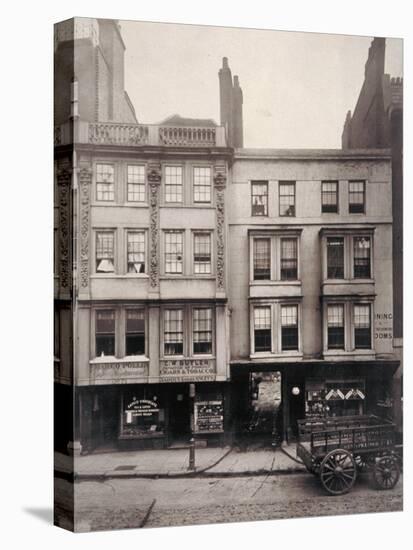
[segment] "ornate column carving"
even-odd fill
[[[80,290],[88,289],[89,284],[89,237],[90,215],[90,193],[92,178],[92,173],[89,168],[83,167],[79,173],[79,189],[80,199],[79,203],[80,207],[79,218],[79,265]]]
[[[226,176],[226,169],[225,165],[217,165],[214,169],[214,181],[216,201],[216,217],[217,239],[216,268],[216,279],[217,291],[221,292],[225,292],[225,190],[227,177]]]
[[[150,256],[149,267],[150,287],[155,290],[159,285],[159,273],[160,269],[159,260],[159,240],[160,236],[159,227],[159,189],[162,177],[161,174],[161,167],[159,163],[154,163],[149,165],[148,170],[148,179],[150,195],[149,201],[150,207],[150,250],[149,254]]]
[[[59,265],[60,287],[65,293],[70,293],[72,286],[71,246],[72,228],[71,205],[71,183],[72,169],[68,166],[58,170],[57,177],[59,200],[59,252],[60,258]]]

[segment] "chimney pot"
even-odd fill
[[[227,57],[223,57],[223,68],[228,68],[228,59]]]

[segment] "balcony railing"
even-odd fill
[[[176,147],[226,147],[225,128],[219,126],[207,127],[203,126],[195,127],[150,125],[108,122],[90,122],[78,121],[74,127],[68,123],[55,127],[55,145],[62,145],[74,142],[97,145],[138,146],[142,145]]]

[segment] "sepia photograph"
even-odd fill
[[[335,34],[79,17],[54,24],[54,525],[77,532],[198,525],[403,511],[403,38]]]

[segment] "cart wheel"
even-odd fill
[[[373,469],[373,477],[376,485],[378,489],[382,489],[386,490],[391,489],[395,486],[400,476],[400,470],[399,466],[395,457],[387,455],[378,459]]]
[[[320,479],[322,484],[326,491],[333,495],[339,495],[347,493],[352,487],[356,479],[357,473],[356,463],[351,453],[343,449],[337,449],[328,453],[323,460],[320,467]]]

